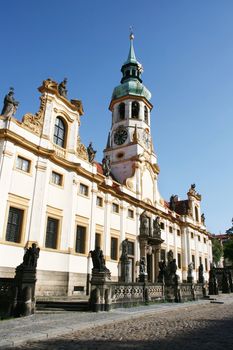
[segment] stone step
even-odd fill
[[[55,311],[88,311],[89,309],[89,305],[88,301],[84,300],[84,301],[43,301],[38,300],[36,303],[36,310],[39,311],[50,311],[48,312]]]

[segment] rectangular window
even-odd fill
[[[62,179],[63,181],[63,176],[60,174],[56,172],[52,171],[52,183],[59,186],[62,186],[62,181],[63,183]]]
[[[30,167],[31,163],[30,160],[24,158],[20,156],[18,156],[16,162],[16,168],[25,172],[29,173],[30,171]]]
[[[96,201],[96,205],[100,207],[103,207],[103,198],[98,196],[97,195]]]
[[[199,257],[199,267],[202,263],[202,259],[203,258]]]
[[[99,247],[100,249],[101,247],[101,234],[97,233],[95,235],[95,248]]]
[[[134,211],[132,209],[128,209],[128,218],[134,218]]]
[[[79,189],[79,193],[84,196],[88,196],[88,186],[84,184],[80,183]]]
[[[128,255],[134,256],[134,242],[128,241]]]
[[[180,236],[181,234],[179,229],[177,229],[177,236]]]
[[[58,231],[59,221],[60,220],[49,217],[48,217],[46,233],[46,237],[45,246],[46,248],[57,249]]]
[[[12,207],[10,207],[9,211],[7,227],[6,236],[6,241],[15,242],[15,243],[19,243],[21,239],[21,232],[23,217],[24,211],[20,209]]]
[[[206,272],[208,269],[208,265],[207,258],[205,258],[205,268]]]
[[[192,231],[191,233],[191,237],[193,240],[194,236],[194,233]]]
[[[160,259],[161,261],[165,261],[166,260],[165,253],[165,249],[161,249],[160,254]]]
[[[170,225],[169,227],[169,232],[172,233],[173,231],[172,227]]]
[[[161,229],[164,230],[165,226],[163,222],[161,222],[160,225]]]
[[[206,238],[203,239],[205,244],[206,244]]]
[[[193,254],[192,257],[193,269],[195,269],[195,256]]]
[[[115,203],[112,203],[112,211],[115,213],[119,213],[119,205]]]
[[[199,234],[198,236],[198,241],[201,241]]]
[[[113,237],[111,237],[111,259],[113,260],[117,260],[118,254],[118,239]]]
[[[181,255],[179,252],[177,255],[178,264],[178,268],[181,269]]]
[[[75,252],[84,254],[85,253],[85,249],[86,231],[86,227],[80,226],[79,225],[77,226],[76,239]]]

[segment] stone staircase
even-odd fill
[[[37,297],[36,304],[36,312],[39,313],[50,313],[68,311],[88,311],[89,307],[88,296],[72,297],[74,296],[70,297],[65,296],[63,297]]]

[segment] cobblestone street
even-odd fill
[[[202,305],[195,305],[175,310],[167,310],[148,315],[132,318],[126,321],[117,322],[113,322],[107,325],[87,329],[82,331],[78,331],[64,336],[26,344],[13,348],[15,349],[32,349],[36,350],[41,349],[56,350],[69,349],[71,350],[78,349],[82,350],[87,349],[93,350],[122,349],[160,349],[212,349],[232,349],[233,339],[233,300],[229,300],[224,303],[210,303]]]

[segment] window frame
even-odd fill
[[[132,219],[134,219],[135,214],[134,216],[134,210],[132,208],[128,208],[127,211],[127,218]],[[131,213],[130,215],[128,214]]]
[[[79,188],[78,192],[79,190],[79,195],[80,195],[86,198],[89,197],[89,186],[87,184],[80,182],[79,184]],[[85,193],[83,193],[82,189],[85,189]]]
[[[59,219],[56,217],[51,216],[53,215],[49,215],[47,216],[46,225],[46,230],[44,246],[45,249],[58,250],[59,248],[59,236],[60,224],[61,224]],[[50,247],[46,246],[47,240],[48,228],[49,220],[54,222],[56,221],[57,225],[56,230],[56,242],[55,247]]]
[[[67,134],[67,124],[65,120],[62,116],[58,115],[55,119],[53,135],[53,142],[55,145],[64,149],[66,148]],[[59,135],[60,130],[62,130],[63,134],[63,135],[61,138]],[[60,127],[59,122],[63,125],[63,129]],[[58,125],[56,124],[57,120],[59,120]],[[62,142],[61,144],[59,141],[60,139]]]
[[[17,244],[20,244],[22,240],[22,232],[24,217],[25,213],[23,209],[10,205],[9,207],[7,221],[6,225],[6,229],[5,238],[6,242]],[[10,216],[12,217],[15,211],[16,214],[16,212],[20,213],[20,216],[18,224],[17,222],[17,240],[13,240],[7,239],[8,233],[8,228],[9,226],[14,227],[16,226],[16,223],[15,225],[12,219],[11,222],[9,222]]]
[[[119,238],[114,236],[111,236],[110,239],[110,259],[114,261],[118,261],[119,253]],[[116,242],[116,247],[115,245],[116,251],[115,249],[115,254],[112,254],[113,250],[112,252],[113,245],[112,247],[112,242],[116,241],[114,242]]]
[[[120,212],[120,205],[118,203],[114,202],[112,202],[112,213],[115,214],[119,214]],[[114,210],[115,207],[117,210]]]
[[[103,197],[99,196],[97,196],[96,199],[96,206],[100,208],[103,208]],[[98,204],[98,199],[100,199],[101,205]]]
[[[53,185],[54,185],[58,187],[64,187],[64,175],[55,170],[52,170],[51,173],[50,183]],[[57,183],[53,181],[53,176],[54,174],[60,176],[61,181],[59,182],[61,183]]]
[[[82,224],[78,223],[77,225],[76,223],[76,231],[75,240],[75,244],[74,248],[75,254],[79,254],[84,255],[86,254],[87,244],[87,226],[86,226]],[[83,229],[82,234],[83,232],[83,236],[82,239],[78,240],[78,228],[82,228]],[[82,251],[78,251],[77,249],[78,243],[79,240],[81,243],[80,247],[81,246],[83,248]]]

